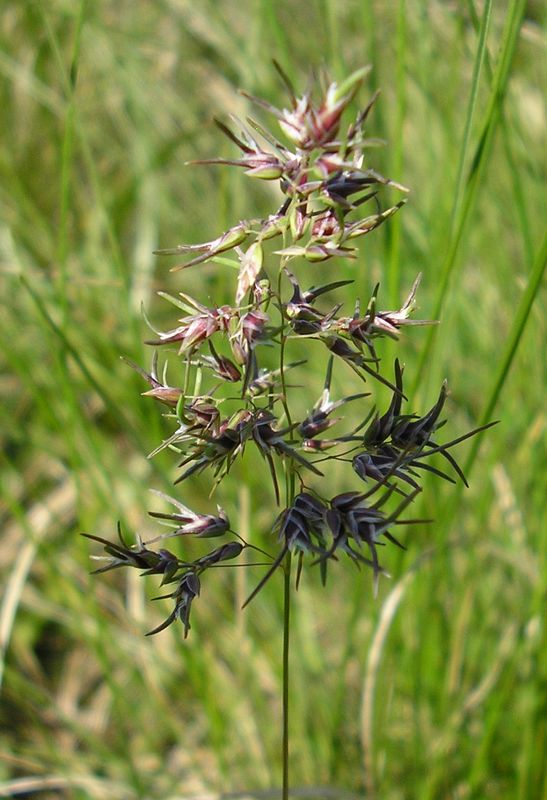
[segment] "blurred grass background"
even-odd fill
[[[544,536],[545,324],[539,289],[545,260],[545,109],[540,80],[545,77],[544,7],[538,2],[296,2],[156,0],[5,2],[0,17],[0,201],[2,521],[0,635],[1,674],[0,797],[113,798],[263,797],[280,783],[281,591],[274,579],[243,614],[238,608],[257,575],[216,572],[195,605],[192,634],[184,644],[177,625],[150,640],[143,635],[165,616],[167,607],[147,602],[158,590],[130,573],[89,577],[91,547],[81,530],[113,538],[117,519],[133,530],[146,531],[151,487],[169,492],[175,471],[168,454],[145,460],[169,428],[152,401],[141,399],[142,381],[119,360],[120,354],[146,366],[150,359],[141,304],[159,325],[174,318],[154,294],[159,289],[186,290],[201,299],[229,296],[234,279],[214,264],[171,276],[168,262],[153,258],[154,248],[210,239],[240,218],[266,214],[279,203],[275,187],[256,184],[233,170],[183,166],[188,159],[234,153],[211,119],[250,110],[238,87],[281,105],[285,99],[270,60],[276,58],[301,89],[311,67],[327,66],[336,79],[367,62],[374,66],[366,89],[383,89],[368,129],[389,145],[371,153],[372,166],[411,187],[409,203],[393,220],[363,242],[358,264],[318,265],[306,273],[315,284],[351,275],[363,299],[380,279],[382,305],[396,308],[418,271],[423,271],[419,317],[442,317],[439,328],[412,330],[398,345],[417,412],[430,407],[445,376],[451,389],[448,439],[491,417],[502,420],[475,451],[467,442],[457,454],[470,473],[470,490],[427,484],[419,512],[437,522],[400,532],[407,552],[386,551],[384,562],[393,575],[373,600],[370,576],[336,564],[326,590],[307,572],[294,604],[291,685],[292,778],[296,796],[381,798],[539,798],[545,796],[545,540]],[[217,496],[239,530],[261,537],[276,512],[254,461],[249,458]],[[205,504],[207,480],[201,477],[184,490]],[[312,363],[308,383],[320,387],[324,376]]]

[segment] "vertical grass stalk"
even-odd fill
[[[290,764],[289,733],[289,726],[290,698],[289,694],[290,660],[290,621],[291,599],[291,553],[288,552],[285,559],[284,568],[283,620],[283,643],[282,666],[282,790],[282,800],[289,800],[289,768]]]

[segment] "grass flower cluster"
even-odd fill
[[[420,477],[427,470],[448,481],[466,480],[450,449],[482,428],[441,444],[435,440],[448,391],[444,382],[435,405],[422,415],[404,411],[403,367],[395,360],[393,383],[381,371],[376,341],[386,336],[396,340],[403,326],[432,324],[411,319],[419,277],[400,310],[384,311],[377,308],[378,285],[363,311],[360,298],[353,299],[353,312],[344,315],[342,302],[321,306],[319,299],[352,282],[340,280],[303,289],[296,273],[299,258],[318,265],[336,258],[357,259],[356,240],[372,232],[402,207],[404,200],[383,210],[378,193],[388,185],[406,193],[407,189],[368,166],[366,125],[376,94],[344,130],[341,119],[369,71],[361,68],[342,83],[312,86],[299,98],[282,70],[276,65],[289,93],[290,106],[281,110],[258,98],[249,98],[276,118],[285,143],[253,119],[233,120],[237,133],[218,120],[219,127],[240,150],[239,159],[215,158],[196,163],[241,166],[251,178],[279,182],[284,202],[265,219],[241,221],[209,242],[159,251],[160,255],[189,254],[191,259],[173,268],[178,270],[214,260],[238,268],[234,305],[206,306],[188,294],[162,295],[183,313],[171,330],[158,332],[148,343],[156,348],[175,347],[182,377],[173,386],[167,379],[167,360],[159,375],[157,350],[150,374],[136,366],[151,387],[145,394],[170,407],[175,430],[155,452],[167,447],[180,455],[178,485],[195,473],[210,472],[215,490],[248,445],[256,447],[267,464],[272,484],[272,507],[283,506],[270,525],[279,543],[279,552],[271,557],[233,531],[222,507],[200,515],[175,498],[163,497],[177,509],[174,513],[150,512],[171,529],[146,542],[127,544],[119,530],[119,545],[89,534],[105,547],[107,563],[96,572],[134,566],[145,575],[161,575],[161,584],[172,587],[173,611],[151,634],[157,633],[179,619],[188,635],[191,605],[200,592],[203,573],[239,557],[245,548],[253,548],[272,562],[246,602],[251,600],[290,553],[298,558],[297,585],[305,558],[318,567],[325,583],[328,563],[344,553],[356,564],[372,568],[375,586],[384,570],[378,553],[387,541],[403,547],[393,532],[395,526],[420,522],[402,515],[421,490]],[[322,343],[326,376],[324,390],[303,419],[294,419],[287,371],[305,369],[306,360],[286,363],[287,343],[294,339],[302,340],[302,349]],[[378,381],[392,390],[392,399],[384,414],[369,406],[357,427],[333,435],[330,429],[344,420],[331,415],[349,402],[363,401],[371,394],[366,390],[331,401],[331,383],[334,369],[350,369],[364,385]],[[167,549],[150,549],[159,540],[188,536],[203,538],[235,537],[190,563]],[[322,487],[329,461],[348,461],[364,486],[330,497]],[[260,353],[266,346],[277,351],[277,368],[263,367]],[[429,462],[438,453],[448,463],[448,473]],[[222,408],[231,399],[240,403],[236,411],[226,416]],[[272,253],[265,250],[270,239],[282,242]],[[361,208],[367,204],[371,212],[362,217]],[[237,262],[223,255],[234,250]]]

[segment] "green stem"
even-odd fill
[[[288,550],[283,564],[284,574],[283,623],[282,687],[282,800],[289,800],[289,672],[290,634],[291,578],[291,554]],[[278,277],[277,296],[282,323],[280,338],[280,374],[282,393],[282,401],[288,424],[291,425],[291,416],[287,397],[284,366],[286,337],[285,330],[285,320],[281,294],[282,269],[285,262],[281,261]],[[285,491],[286,509],[293,503],[295,494],[295,475],[293,461],[288,459],[286,464],[285,485]]]
[[[464,179],[464,166],[467,160],[471,126],[476,106],[480,75],[487,50],[487,34],[489,25],[491,2],[485,3],[478,45],[459,164],[445,257],[441,270],[439,285],[432,318],[439,319],[445,304],[466,228],[472,217],[478,194],[485,184],[484,176],[492,151],[495,132],[501,119],[515,51],[518,41],[525,8],[524,0],[518,0],[509,6],[497,69],[492,83],[489,102],[485,112],[480,135],[467,174]],[[412,394],[415,394],[423,378],[425,369],[434,362],[432,353],[436,332],[433,326],[429,331],[417,368]]]
[[[284,592],[283,615],[283,679],[282,696],[283,718],[282,751],[283,774],[282,793],[282,800],[289,800],[289,662],[290,640],[290,614],[291,588],[290,584],[291,578],[291,553],[287,552],[284,568]]]
[[[546,234],[537,253],[525,291],[516,310],[512,328],[503,353],[489,397],[481,418],[480,424],[491,420],[520,342],[526,328],[530,313],[541,287],[544,277],[547,260],[547,236]],[[463,470],[468,478],[477,455],[482,435],[473,436],[473,443]]]

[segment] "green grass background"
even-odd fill
[[[325,66],[339,79],[366,62],[374,65],[360,102],[379,86],[383,91],[368,128],[389,145],[370,154],[374,167],[411,187],[409,203],[393,220],[363,242],[358,263],[317,265],[306,273],[316,284],[351,275],[362,298],[379,279],[385,307],[396,305],[421,270],[420,316],[443,319],[437,329],[416,329],[403,336],[396,353],[405,361],[413,408],[422,412],[432,403],[445,376],[451,389],[447,438],[494,417],[502,422],[473,446],[466,442],[457,452],[471,479],[469,491],[428,482],[418,511],[437,522],[400,532],[408,551],[386,550],[384,561],[393,576],[373,599],[370,576],[339,563],[325,589],[307,572],[294,603],[291,687],[291,773],[295,797],[538,799],[545,796],[545,537],[544,533],[545,321],[540,290],[545,258],[545,108],[541,92],[545,71],[544,7],[538,2],[287,2],[209,0],[6,1],[0,19],[0,292],[2,491],[0,643],[1,668],[0,797],[159,798],[278,797],[280,781],[281,581],[275,577],[245,612],[239,609],[258,572],[214,572],[195,606],[191,636],[184,643],[177,625],[150,640],[143,635],[168,614],[168,607],[146,601],[158,588],[128,573],[89,577],[91,545],[80,531],[111,537],[118,519],[133,530],[148,531],[149,487],[170,492],[175,463],[166,453],[151,462],[145,458],[169,428],[152,401],[140,397],[143,382],[118,359],[121,354],[147,366],[142,304],[157,323],[172,324],[171,310],[154,296],[157,289],[185,290],[202,299],[230,297],[234,277],[213,264],[173,275],[152,249],[213,238],[239,218],[269,213],[278,203],[277,191],[224,168],[184,167],[188,159],[234,153],[211,119],[250,111],[238,87],[283,104],[283,92],[270,60],[276,58],[302,89],[310,69]],[[253,460],[247,459],[218,496],[237,527],[262,543],[276,508]],[[203,475],[184,491],[205,509],[207,479]],[[320,388],[325,366],[312,361],[307,383]]]

